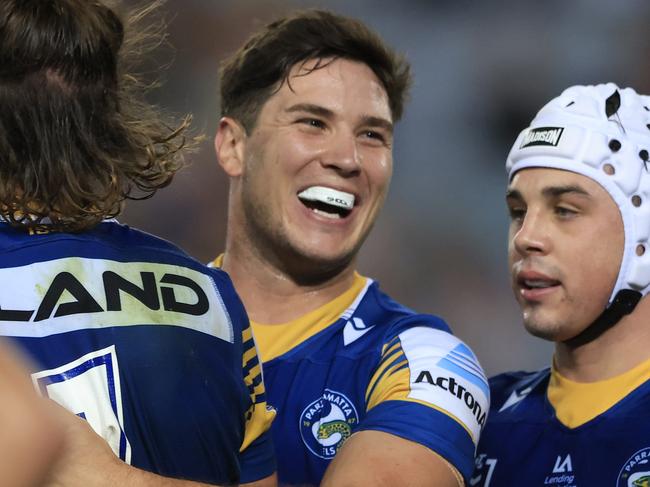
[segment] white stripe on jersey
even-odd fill
[[[234,339],[231,320],[214,281],[210,276],[186,267],[159,263],[139,262],[120,262],[109,260],[72,257],[31,264],[26,266],[0,269],[0,336],[42,337],[76,330],[107,327],[142,325],[166,325],[183,327],[202,332],[232,343]]]
[[[486,378],[475,356],[463,342],[448,332],[420,326],[409,329],[399,334],[401,345],[409,363],[411,391],[407,397],[426,402],[446,411],[460,420],[471,433],[476,444],[485,421],[489,406],[489,390]]]

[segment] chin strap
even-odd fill
[[[640,292],[627,289],[619,290],[612,302],[595,321],[578,335],[566,341],[566,343],[572,346],[579,346],[588,343],[597,338],[621,320],[626,315],[630,314],[635,308],[642,297]]]

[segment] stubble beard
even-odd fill
[[[568,316],[553,312],[557,307],[561,306],[566,310],[570,310],[574,309],[574,304],[569,300],[560,302],[556,305],[548,304],[544,306],[551,309],[544,310],[541,304],[534,306],[530,306],[525,310],[522,305],[524,326],[528,333],[538,338],[553,342],[557,342],[569,340],[582,331],[579,326],[575,323],[576,316]],[[573,328],[579,329],[572,331]]]
[[[562,329],[562,325],[555,322],[550,322],[539,318],[535,316],[535,313],[531,313],[531,316],[527,316],[526,311],[523,318],[524,326],[527,332],[536,337],[542,339],[549,341],[557,341],[557,337]]]
[[[268,207],[244,195],[243,203],[245,222],[245,229],[251,250],[263,260],[267,262],[298,284],[303,285],[316,285],[331,279],[345,270],[354,260],[362,243],[363,239],[350,251],[342,255],[338,255],[334,258],[324,258],[318,253],[318,249],[302,249],[292,243],[291,239],[285,227],[279,222],[275,224]]]

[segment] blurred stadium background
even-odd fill
[[[175,48],[160,60],[172,65],[158,76],[164,85],[151,95],[153,100],[177,114],[193,113],[195,128],[208,136],[189,166],[171,185],[151,200],[130,203],[120,220],[171,240],[205,263],[220,252],[224,243],[227,184],[216,163],[212,141],[219,117],[217,75],[219,61],[239,46],[254,29],[295,8],[322,7],[362,19],[411,60],[416,78],[411,100],[396,133],[394,177],[387,204],[361,255],[360,270],[380,281],[385,290],[409,307],[443,316],[455,332],[473,348],[489,375],[509,369],[535,369],[549,364],[552,346],[526,335],[509,288],[506,262],[505,157],[518,132],[525,127],[540,106],[570,85],[612,81],[650,94],[650,69],[648,65],[650,4],[647,0],[616,2],[609,0],[502,0],[494,3],[465,0],[325,0],[321,1],[263,0],[168,0],[164,10],[170,25],[170,43]]]

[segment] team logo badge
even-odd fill
[[[650,447],[646,447],[646,448],[639,450],[630,457],[620,471],[617,482],[617,487],[650,487]]]
[[[344,443],[351,435],[353,428],[358,424],[359,418],[354,404],[343,394],[326,388],[323,395],[305,407],[301,414],[299,426],[303,442],[312,453],[321,458],[332,459]]]

